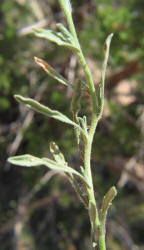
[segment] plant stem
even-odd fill
[[[89,215],[91,223],[92,230],[93,235],[96,231],[99,236],[99,244],[100,250],[105,250],[105,242],[104,238],[100,233],[100,223],[98,211],[94,194],[94,190],[92,177],[91,168],[91,153],[93,140],[98,120],[98,118],[96,112],[97,111],[96,94],[94,84],[91,73],[85,59],[81,48],[78,39],[74,24],[73,23],[72,16],[68,14],[66,16],[69,28],[76,42],[79,49],[77,53],[79,59],[86,75],[89,87],[90,95],[92,103],[92,119],[87,141],[85,147],[84,159],[85,171],[87,177],[89,181],[90,186],[87,190],[89,198]]]
[[[92,118],[91,123],[90,130],[86,139],[85,143],[84,160],[85,174],[87,177],[89,185],[87,188],[87,192],[89,200],[88,209],[91,224],[92,236],[92,244],[94,249],[95,247],[95,235],[97,232],[98,244],[100,250],[106,250],[105,237],[105,222],[107,210],[110,204],[110,202],[116,194],[116,191],[113,187],[108,194],[104,200],[102,208],[102,213],[101,215],[101,210],[98,211],[95,197],[94,192],[93,182],[91,170],[91,157],[92,145],[97,124],[102,114],[104,102],[104,81],[107,62],[108,59],[110,42],[113,34],[109,35],[106,41],[105,49],[105,57],[102,72],[102,81],[100,85],[100,110],[98,110],[97,102],[97,98],[94,84],[92,76],[89,68],[84,57],[77,35],[73,21],[72,16],[72,12],[71,8],[67,8],[63,0],[59,0],[61,6],[65,14],[70,31],[75,41],[76,45],[78,49],[76,53],[84,70],[87,80],[89,87],[89,91],[91,100],[92,108]]]
[[[79,51],[78,50],[77,55],[80,61],[86,75],[87,80],[89,85],[89,89],[92,100],[92,103],[93,111],[96,111],[97,106],[96,103],[96,94],[94,84],[91,73],[85,59],[80,45],[79,42],[75,28],[72,17],[69,13],[67,16],[66,16],[69,28],[73,36],[74,37],[78,47]],[[96,126],[96,121],[95,124]]]
[[[100,250],[106,250],[105,238],[105,234],[100,234],[99,237],[99,246]]]

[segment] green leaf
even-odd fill
[[[113,33],[111,33],[107,38],[104,45],[104,60],[102,68],[102,70],[101,83],[99,84],[98,93],[97,100],[98,104],[97,102],[98,108],[98,116],[100,119],[103,111],[104,101],[104,90],[105,78],[106,70],[109,54],[110,45],[112,37],[113,37]]]
[[[42,165],[44,165],[49,168],[54,170],[63,171],[66,173],[73,174],[77,175],[83,182],[84,184],[88,186],[88,184],[84,178],[79,172],[72,168],[64,164],[56,162],[47,158],[40,158],[27,154],[23,154],[25,155],[22,155],[11,157],[8,158],[8,162],[13,164],[16,165],[24,167],[32,167]]]
[[[68,178],[75,190],[78,195],[78,196],[85,206],[87,209],[88,205],[88,197],[87,199],[86,194],[83,194],[83,192],[79,185],[78,181],[76,179],[73,175],[73,173],[71,173],[67,172],[66,174]],[[58,147],[55,142],[51,142],[50,145],[50,151],[53,155],[54,158],[57,163],[60,163],[67,166],[67,162],[66,162],[64,157],[60,150],[59,151],[59,147]],[[87,186],[84,180],[84,186],[85,188],[85,183]],[[83,173],[82,174],[83,176]]]
[[[106,228],[105,230],[106,224],[105,226],[106,222],[106,218],[108,210],[113,200],[117,194],[117,191],[115,187],[113,187],[115,186],[111,187],[104,197],[103,199],[102,206],[100,212],[100,217],[102,230],[105,235],[105,232]]]
[[[57,44],[57,45],[61,45],[60,46],[65,44],[65,42],[59,37],[58,36],[57,32],[52,30],[40,29],[34,28],[35,35],[39,37],[47,39]]]
[[[59,35],[58,36],[60,37],[65,41],[73,45],[73,47],[77,48],[78,51],[80,49],[77,47],[77,43],[74,37],[73,36],[67,29],[63,24],[59,23],[55,25],[57,26],[56,27],[62,32],[57,34]]]
[[[16,165],[28,167],[32,167],[36,166],[41,165],[43,164],[41,159],[37,157],[27,154],[23,154],[25,155],[16,156],[8,158],[8,162],[13,164]]]
[[[71,44],[73,40],[74,42],[74,39],[72,35],[62,23],[57,23],[56,26],[61,32],[63,34],[63,38],[64,40],[70,42]]]
[[[83,116],[83,118],[79,117],[78,118],[84,131],[86,132],[84,133],[88,135],[87,128],[87,120],[86,116]]]
[[[30,98],[26,98],[22,96],[18,95],[14,95],[15,99],[20,102],[25,104],[30,108],[42,114],[55,119],[71,125],[75,127],[79,127],[77,128],[81,129],[80,127],[66,116],[59,112],[55,110],[53,110],[45,106],[34,100]]]
[[[43,60],[39,58],[35,57],[34,56],[35,61],[38,65],[44,69],[44,72],[45,70],[47,74],[51,76],[51,77],[55,79],[61,83],[72,88],[73,88],[73,87],[72,83],[69,82],[62,76],[53,68],[46,62]]]
[[[70,173],[75,174],[81,178],[83,179],[82,175],[78,172],[70,167],[63,165],[47,158],[40,158],[27,154],[23,154],[25,155],[21,155],[8,158],[8,162],[9,162],[15,165],[23,166],[28,167],[32,167],[40,165],[44,165],[50,168],[50,169],[59,170]]]
[[[50,145],[50,151],[53,155],[54,158],[57,163],[61,163],[62,164],[67,165],[67,161],[66,163],[64,156],[59,149],[59,147],[57,146],[55,142],[51,142]]]
[[[84,177],[87,183],[88,182],[89,182],[87,174],[84,168],[85,167],[80,166],[80,168],[81,172]]]
[[[42,158],[43,162],[43,166],[44,165],[52,169],[56,170],[60,170],[65,172],[68,173],[77,175],[78,177],[84,181],[85,181],[82,175],[78,172],[72,168],[66,165],[64,165],[54,161],[47,158]]]
[[[77,51],[78,49],[77,47],[70,42],[66,41],[65,42],[65,38],[62,33],[52,30],[40,29],[35,28],[33,29],[36,36],[46,39],[50,40],[50,41],[55,43],[60,46],[65,46]]]
[[[104,87],[104,85],[105,77],[107,64],[109,55],[110,46],[111,40],[113,36],[113,33],[111,33],[107,38],[104,45],[104,60],[102,70],[102,83]]]

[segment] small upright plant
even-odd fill
[[[67,177],[76,191],[80,199],[88,211],[91,227],[91,236],[92,248],[95,249],[105,250],[106,248],[105,238],[106,232],[106,218],[108,209],[117,192],[115,187],[111,187],[104,197],[102,203],[102,207],[98,209],[95,198],[91,168],[91,154],[93,139],[98,122],[102,115],[104,103],[104,87],[105,75],[109,52],[110,44],[113,34],[110,34],[107,38],[104,45],[104,60],[102,68],[101,81],[96,94],[94,83],[88,66],[84,57],[77,35],[72,17],[72,8],[69,0],[59,0],[60,5],[65,14],[68,26],[68,29],[60,23],[57,24],[57,31],[42,29],[34,29],[36,36],[50,40],[60,46],[65,46],[72,50],[76,54],[85,73],[86,79],[86,83],[78,79],[75,83],[71,83],[62,76],[45,61],[36,57],[35,58],[36,63],[41,67],[53,78],[59,82],[73,89],[73,97],[71,102],[72,120],[65,115],[56,110],[51,109],[30,98],[26,98],[19,95],[14,96],[17,101],[25,104],[30,108],[42,114],[73,126],[76,138],[77,146],[81,153],[83,160],[83,166],[80,166],[78,171],[69,166],[55,142],[50,142],[50,152],[52,153],[54,160],[47,158],[40,158],[27,154],[8,158],[9,162],[16,165],[23,166],[32,167],[40,165],[44,165],[48,168],[65,172]],[[79,117],[81,97],[84,90],[88,93],[90,98],[91,112],[91,123],[88,131],[87,120],[87,116]],[[85,194],[79,187],[79,181],[83,184],[85,190]]]

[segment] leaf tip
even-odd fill
[[[16,101],[20,102],[24,102],[25,100],[25,98],[23,96],[19,95],[14,95],[14,97],[16,100]]]
[[[112,186],[111,189],[115,197],[117,194],[117,190],[115,186]]]
[[[110,33],[112,34],[109,34],[104,44],[104,54],[106,54],[109,49],[110,43],[112,38],[114,34],[115,33]]]
[[[37,64],[37,62],[39,58],[35,56],[34,55],[34,60]]]
[[[112,38],[114,34],[113,32],[111,33],[110,33],[109,37]]]
[[[35,62],[41,67],[43,68],[43,70],[47,72],[48,71],[50,71],[51,73],[52,69],[51,66],[46,62],[43,60],[37,57],[34,57]]]
[[[14,95],[14,98],[18,101],[22,100],[21,99],[21,96],[19,95]]]
[[[10,163],[13,164],[12,159],[12,157],[10,157],[6,160]]]

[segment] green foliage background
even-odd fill
[[[14,249],[41,250],[49,249],[54,250],[67,249],[71,250],[80,249],[90,249],[89,242],[89,222],[82,204],[78,200],[76,195],[67,181],[63,176],[56,176],[49,180],[47,184],[41,186],[29,200],[28,198],[47,170],[42,168],[28,170],[8,165],[6,159],[13,154],[30,153],[39,156],[49,155],[49,141],[56,141],[69,162],[76,168],[81,161],[75,146],[74,135],[71,128],[63,125],[54,120],[46,118],[38,114],[34,114],[27,126],[23,126],[29,111],[14,101],[13,94],[19,94],[35,98],[42,91],[39,98],[41,102],[70,116],[70,95],[67,89],[48,77],[34,62],[33,57],[37,56],[47,61],[67,78],[69,74],[69,70],[72,53],[64,48],[58,48],[50,42],[34,37],[32,33],[24,34],[24,28],[38,22],[43,19],[47,22],[46,27],[55,27],[55,23],[60,21],[65,22],[63,15],[56,1],[49,0],[35,1],[18,0],[10,1],[1,1],[0,16],[0,141],[0,188],[1,192],[0,207],[0,245],[2,250]],[[144,4],[142,0],[125,1],[121,0],[94,0],[88,1],[72,1],[74,18],[83,50],[91,67],[97,85],[103,57],[103,47],[104,41],[108,34],[113,32],[114,36],[111,47],[111,53],[107,77],[105,109],[103,117],[98,126],[93,147],[92,159],[95,193],[100,205],[101,199],[111,185],[119,183],[123,181],[118,195],[111,208],[108,224],[107,242],[109,250],[136,249],[143,249],[144,245],[143,237],[144,223],[144,206],[143,202],[144,190],[144,162],[143,143],[144,135],[143,122],[144,78],[143,74],[144,70],[143,54],[144,40]],[[127,81],[131,87],[131,91],[128,95],[134,99],[126,104],[118,99],[117,85],[121,86],[121,81]],[[76,73],[75,77],[83,78],[83,73],[77,64],[75,68]],[[82,113],[89,113],[89,105],[87,105],[87,97],[85,97]],[[16,136],[22,136],[21,140],[16,149]],[[134,164],[127,168],[127,163],[133,160]]]

